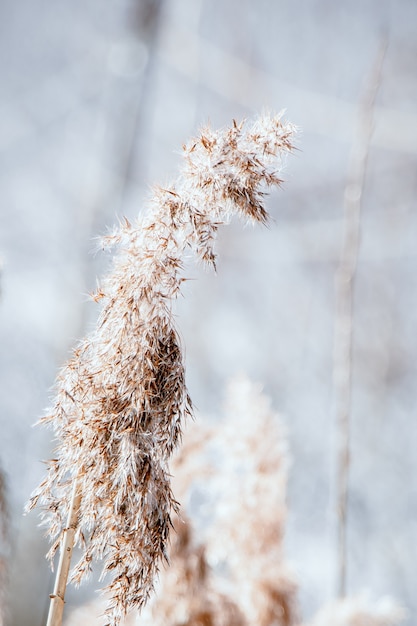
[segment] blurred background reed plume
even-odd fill
[[[276,623],[285,626],[298,623],[296,592],[297,588],[294,574],[288,566],[283,547],[287,514],[286,503],[287,472],[288,466],[287,440],[281,420],[273,412],[259,386],[251,383],[245,376],[241,375],[230,381],[227,391],[223,419],[216,421],[209,431],[195,425],[188,444],[185,436],[185,444],[173,468],[175,479],[174,488],[186,505],[187,513],[195,519],[197,537],[204,540],[208,561],[214,565],[231,597],[241,610],[248,624],[267,626]],[[199,502],[196,512],[194,502]]]
[[[0,414],[1,424],[0,463],[6,476],[10,529],[9,585],[6,592],[7,626],[42,625],[51,581],[36,516],[22,517],[23,504],[45,471],[39,460],[52,456],[49,434],[30,427],[43,413],[55,375],[74,343],[95,324],[95,315],[86,297],[107,267],[107,255],[91,256],[92,240],[125,214],[132,221],[143,205],[150,183],[172,179],[178,167],[177,147],[207,121],[216,128],[266,108],[287,108],[289,118],[303,129],[299,153],[288,168],[284,192],[268,202],[275,221],[267,229],[245,233],[234,224],[220,235],[218,249],[222,269],[216,277],[195,269],[176,310],[186,353],[188,389],[201,415],[219,415],[224,382],[240,368],[264,385],[273,405],[285,418],[292,460],[289,477],[285,553],[294,565],[300,610],[306,622],[337,593],[337,439],[335,425],[333,339],[335,315],[335,275],[340,262],[344,222],[343,205],[361,100],[371,77],[382,39],[388,41],[373,113],[373,127],[361,200],[360,245],[353,297],[352,387],[346,585],[349,596],[368,587],[376,599],[391,593],[408,611],[405,625],[415,624],[417,612],[416,585],[417,436],[416,407],[417,346],[415,340],[416,274],[417,4],[412,0],[305,1],[116,0],[55,3],[50,0],[1,1],[0,6],[0,198],[0,255],[3,261],[0,309]],[[93,586],[67,595],[69,611],[91,597]]]

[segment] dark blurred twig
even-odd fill
[[[343,243],[340,262],[336,275],[336,311],[334,345],[334,378],[336,405],[336,416],[339,442],[338,453],[337,500],[338,522],[338,595],[342,597],[346,594],[346,542],[350,453],[350,424],[352,385],[353,317],[354,286],[360,243],[360,231],[362,196],[365,182],[370,142],[373,133],[375,100],[381,83],[382,69],[387,46],[387,39],[383,38],[359,108],[356,135],[352,146],[348,176],[344,197],[344,210]]]

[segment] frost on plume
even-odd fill
[[[102,560],[109,595],[108,624],[116,624],[129,609],[143,606],[152,591],[159,565],[165,556],[172,514],[178,507],[171,492],[168,464],[172,452],[180,438],[182,422],[192,409],[185,383],[183,354],[171,311],[171,302],[181,291],[183,255],[190,248],[200,260],[215,266],[214,243],[218,227],[236,214],[255,222],[266,222],[268,216],[263,204],[265,187],[277,186],[282,182],[277,174],[284,156],[293,149],[294,127],[282,121],[280,116],[264,116],[248,127],[234,122],[231,128],[217,132],[205,129],[183,148],[185,162],[176,183],[166,189],[156,188],[147,213],[132,225],[126,220],[104,243],[116,249],[112,271],[93,297],[102,307],[95,330],[77,347],[58,376],[54,405],[42,421],[53,428],[57,440],[56,457],[49,462],[47,475],[31,499],[29,509],[40,503],[43,507],[44,522],[53,543],[49,555],[51,559],[58,547],[70,505],[71,494],[75,480],[82,497],[76,539],[82,550],[82,557],[72,570],[72,582],[79,583],[89,574],[93,560]]]

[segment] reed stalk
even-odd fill
[[[60,549],[60,557],[56,574],[55,583],[53,592],[50,596],[50,605],[47,622],[47,626],[61,626],[65,601],[65,592],[67,584],[76,530],[78,522],[81,500],[81,494],[76,480],[74,484],[70,504],[70,508],[66,527],[63,531]]]
[[[354,291],[360,245],[362,198],[366,175],[370,143],[373,131],[373,118],[375,101],[381,81],[383,63],[387,46],[385,39],[381,44],[359,108],[356,136],[352,148],[347,183],[344,198],[343,246],[335,283],[336,315],[334,337],[334,377],[336,404],[336,418],[338,437],[337,482],[337,498],[338,540],[337,557],[338,561],[337,584],[337,593],[339,597],[345,597],[347,584],[347,531],[351,445],[352,376],[353,370],[353,347],[354,333],[353,325]]]

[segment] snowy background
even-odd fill
[[[307,618],[336,591],[336,442],[333,376],[333,342],[335,315],[335,277],[342,246],[344,196],[360,106],[383,39],[389,40],[373,115],[375,119],[362,205],[360,252],[355,284],[351,477],[348,534],[348,592],[369,589],[377,597],[390,593],[409,609],[409,626],[417,620],[416,576],[417,548],[417,344],[416,335],[417,277],[417,3],[413,0],[83,0],[2,0],[0,4],[0,256],[2,263],[0,307],[0,464],[6,476],[11,540],[1,549],[9,561],[8,626],[42,626],[53,581],[43,555],[47,548],[35,513],[23,518],[22,507],[45,471],[40,461],[51,456],[51,433],[32,426],[47,407],[55,374],[72,347],[94,322],[95,307],[87,298],[108,260],[92,254],[94,239],[124,215],[132,219],[143,207],[151,185],[175,178],[181,145],[207,121],[215,128],[266,109],[286,111],[286,117],[302,129],[298,141],[300,151],[288,159],[284,188],[266,202],[275,220],[268,229],[245,227],[237,222],[221,231],[217,277],[192,267],[193,278],[178,306],[178,322],[187,352],[187,374],[190,393],[201,415],[216,415],[220,410],[226,381],[241,370],[260,382],[287,424],[293,461],[288,496],[290,512],[285,549],[298,575],[303,612]],[[68,603],[74,605],[88,597],[87,591],[69,592]]]

